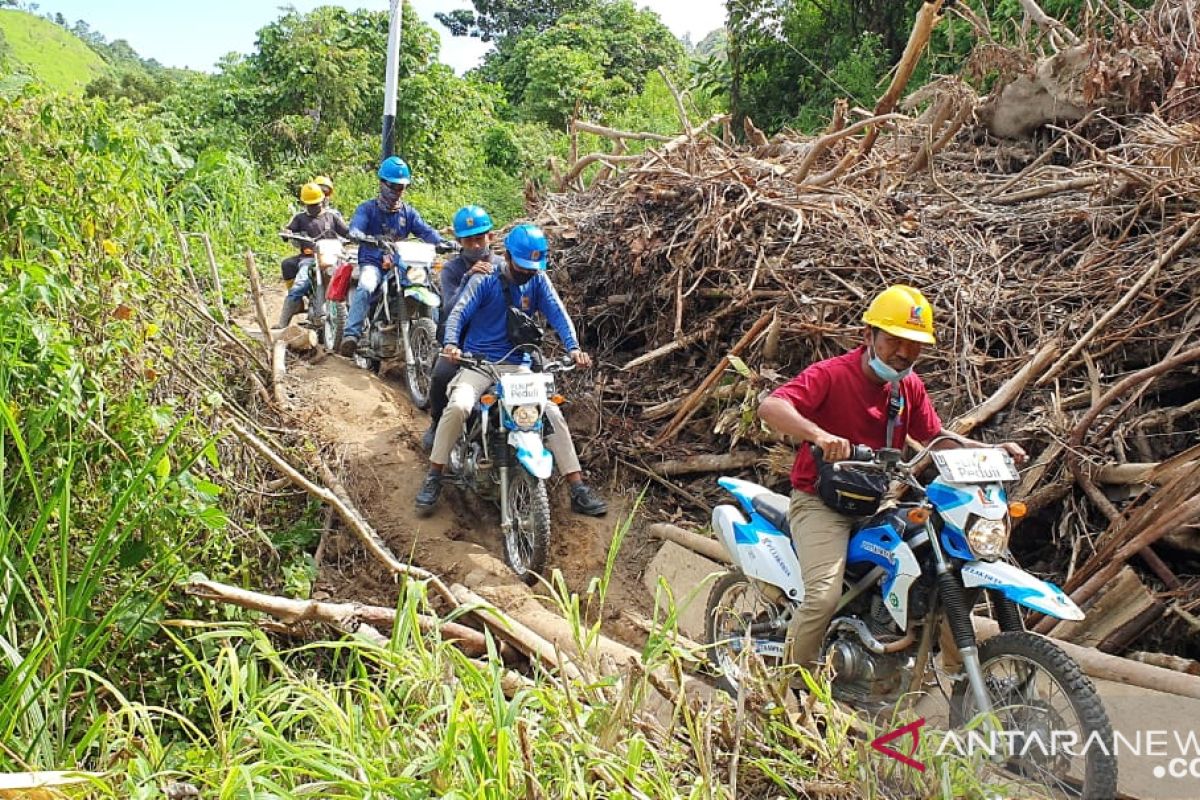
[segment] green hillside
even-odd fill
[[[0,11],[0,33],[4,38],[4,63],[0,65],[3,85],[8,86],[20,81],[19,75],[27,75],[38,79],[52,89],[81,96],[86,85],[106,70],[105,62],[88,46],[68,31],[43,18],[19,10],[5,9]]]

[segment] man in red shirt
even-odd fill
[[[803,441],[790,475],[793,491],[789,511],[789,525],[801,569],[806,594],[789,627],[789,663],[813,669],[826,631],[840,599],[850,531],[856,519],[829,508],[816,493],[817,466],[811,447],[820,447],[825,462],[850,459],[853,444],[879,449],[885,445],[889,399],[894,385],[901,400],[890,446],[903,449],[906,435],[923,444],[946,432],[920,378],[911,371],[925,344],[935,344],[932,310],[921,292],[909,286],[893,285],[877,295],[863,316],[865,326],[863,344],[849,353],[816,363],[776,390],[759,407],[759,418],[775,431]],[[1001,445],[1019,465],[1027,458],[1021,446],[1010,441]],[[986,446],[960,437],[962,444]]]

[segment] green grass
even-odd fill
[[[8,63],[3,66],[3,84],[11,83],[15,74],[24,73],[41,82],[51,89],[70,94],[81,95],[89,82],[108,69],[101,57],[71,33],[45,19],[22,11],[6,9],[0,11],[0,30],[8,46]]]

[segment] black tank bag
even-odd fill
[[[831,509],[850,516],[865,516],[873,514],[878,510],[879,504],[888,487],[889,480],[882,472],[850,466],[842,466],[835,462],[825,462],[819,449],[814,447],[813,452],[818,472],[816,487],[823,502]],[[901,408],[898,384],[893,383],[888,404],[885,446],[892,446],[896,420]]]

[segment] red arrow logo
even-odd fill
[[[925,723],[925,719],[921,718],[885,734],[877,738],[870,743],[871,747],[881,753],[919,771],[924,772],[925,764],[912,758],[918,749],[920,737],[920,729]],[[887,745],[897,739],[906,735],[912,735],[912,745],[907,755]]]

